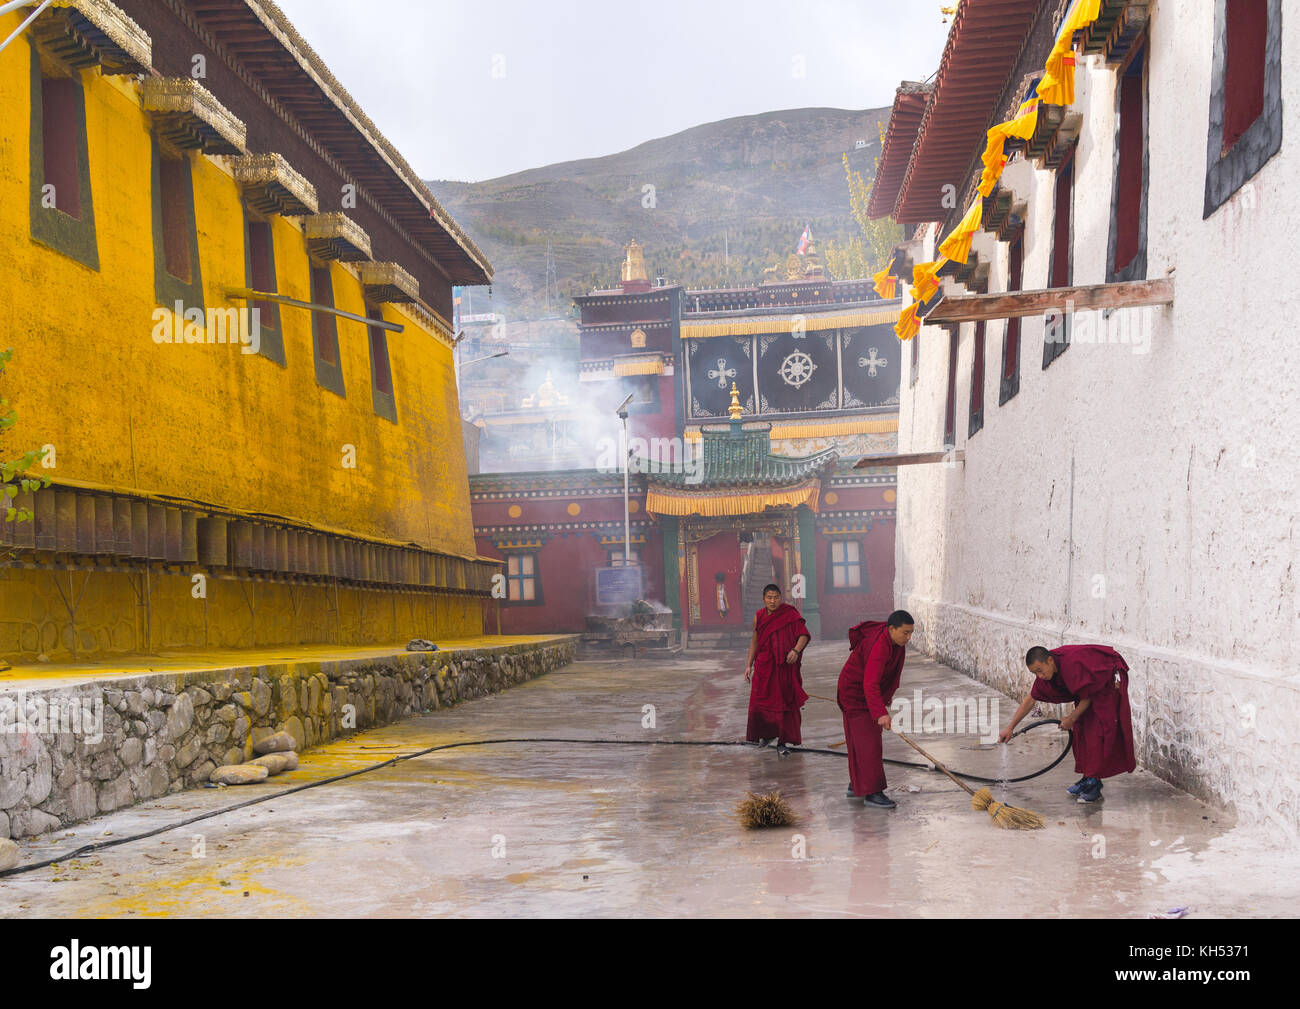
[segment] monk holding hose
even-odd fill
[[[843,667],[838,683],[837,700],[842,712],[850,771],[849,798],[862,798],[865,807],[891,809],[897,804],[884,793],[887,784],[883,764],[882,730],[893,729],[888,707],[900,682],[908,642],[914,630],[914,619],[907,611],[897,610],[885,622],[865,621],[849,630],[851,655]]]
[[[1034,685],[1000,735],[1001,742],[1009,741],[1015,728],[1037,701],[1052,703],[1074,702],[1075,707],[1060,723],[1061,731],[1074,729],[1075,771],[1083,776],[1067,790],[1082,803],[1096,802],[1101,798],[1102,778],[1134,771],[1136,766],[1128,691],[1128,667],[1124,659],[1110,647],[1101,645],[1069,645],[1050,650],[1036,645],[1026,653],[1025,663],[1035,677]]]
[[[781,756],[789,755],[788,743],[801,744],[801,708],[809,697],[803,689],[800,671],[801,654],[812,638],[804,621],[796,607],[783,603],[781,589],[775,584],[767,584],[763,592],[764,608],[756,612],[754,633],[748,652],[745,679],[752,682],[746,739],[763,747],[776,739]]]

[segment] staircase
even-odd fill
[[[769,537],[756,534],[746,563],[742,588],[742,601],[747,629],[751,624],[753,615],[763,604],[762,593],[764,586],[775,581],[775,574],[771,558]]]

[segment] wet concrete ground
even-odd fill
[[[512,743],[445,750],[287,796],[283,790],[443,743],[520,736],[630,740],[739,740],[744,734],[747,692],[740,654],[694,652],[675,662],[583,661],[505,693],[330,744],[306,754],[300,769],[255,786],[186,791],[50,835],[21,841],[25,862],[63,857],[55,866],[0,880],[0,916],[185,916],[1141,916],[1191,905],[1195,916],[1292,916],[1300,890],[1298,855],[1270,848],[1226,815],[1142,772],[1110,781],[1102,804],[1082,806],[1064,793],[1075,777],[1071,757],[1042,778],[994,791],[1001,797],[1044,814],[1049,827],[1033,832],[999,830],[954,783],[933,771],[886,766],[897,810],[866,809],[846,799],[847,765],[843,757],[732,747]],[[1045,765],[1061,750],[1061,734],[1044,727],[1005,747],[983,745],[975,734],[918,733],[922,746],[952,767],[992,776],[1016,776]],[[899,696],[994,697],[988,687],[910,655]],[[797,827],[747,832],[734,819],[733,806],[749,791],[781,790],[803,818]],[[804,683],[811,693],[832,697],[844,646],[826,643],[808,649]],[[77,846],[151,830],[260,796],[273,799],[73,860],[65,856]],[[825,747],[842,739],[838,709],[815,698],[805,707],[804,746]],[[900,740],[888,738],[886,756],[916,758]],[[654,705],[654,728],[643,728],[645,705]],[[1001,722],[1015,702],[999,696]]]

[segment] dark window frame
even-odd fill
[[[1145,279],[1147,274],[1147,233],[1150,154],[1149,133],[1149,84],[1147,39],[1144,34],[1133,46],[1125,63],[1118,70],[1116,82],[1111,211],[1107,256],[1107,283]],[[1136,232],[1132,257],[1122,265],[1116,265],[1120,254],[1121,230],[1127,223],[1127,214],[1136,212]],[[1134,98],[1136,88],[1139,114],[1136,126],[1132,116],[1124,113],[1125,102]],[[1136,168],[1129,158],[1133,153],[1132,144],[1140,144],[1140,165]],[[1134,209],[1129,189],[1135,184],[1140,187]]]
[[[829,536],[827,540],[826,569],[823,588],[825,594],[857,594],[870,592],[870,584],[868,566],[866,560],[865,540],[856,535]],[[833,583],[836,568],[856,567],[858,571],[859,582],[858,586],[837,586]],[[856,544],[858,557],[856,563],[846,562],[837,563],[834,558],[835,544]]]
[[[274,218],[263,217],[245,209],[244,218],[245,264],[246,285],[253,290],[260,290],[269,293],[279,293],[274,248]],[[250,311],[255,308],[259,310],[258,356],[264,357],[283,367],[287,367],[283,338],[282,323],[279,303],[266,301],[251,301],[245,303],[246,310]],[[266,270],[269,281],[259,279],[254,268],[254,255],[255,233],[265,235]]]
[[[1004,405],[1019,392],[1020,370],[1022,354],[1022,320],[1019,316],[1005,320],[999,386],[999,406]],[[1017,292],[1023,289],[1023,273],[1025,229],[1021,227],[1008,244],[1007,277],[1006,292]],[[1008,374],[1008,361],[1014,362]]]
[[[1073,281],[1074,222],[1075,180],[1075,157],[1078,149],[1076,144],[1065,157],[1057,170],[1054,190],[1051,246],[1049,251],[1047,288],[1071,286]],[[1052,320],[1058,318],[1057,313],[1051,313],[1044,319],[1043,370],[1045,370],[1070,347],[1071,314],[1060,313],[1060,340],[1052,339]],[[1061,187],[1064,180],[1068,185],[1068,205],[1065,212],[1064,278],[1058,274],[1057,265],[1060,261],[1058,245],[1061,241]]]
[[[315,375],[318,385],[346,399],[346,389],[342,368],[341,342],[338,333],[338,317],[329,312],[312,310],[313,355]],[[316,304],[334,307],[333,281],[329,263],[319,264],[309,261],[311,301]],[[321,352],[325,337],[333,341],[334,361],[329,361]]]
[[[44,80],[41,53],[36,42],[29,37],[30,61],[30,121],[29,144],[30,168],[30,232],[32,239],[95,271],[100,269],[90,176],[84,87],[79,73],[73,72],[69,75],[70,103],[72,107],[77,185],[77,216],[43,205],[46,166]]]
[[[1215,0],[1214,23],[1214,48],[1211,69],[1211,89],[1208,118],[1206,179],[1204,193],[1203,218],[1208,218],[1256,175],[1281,148],[1283,129],[1281,76],[1282,24],[1281,0],[1267,0],[1263,111],[1227,152],[1223,150],[1226,114],[1227,80],[1227,0]]]
[[[544,605],[541,574],[540,552],[528,551],[510,551],[505,558],[505,571],[507,590],[506,598],[502,602],[509,606],[533,606]],[[511,575],[509,571],[509,561],[513,558],[526,558],[532,558],[532,569],[531,575]],[[512,598],[513,583],[518,582],[522,586],[523,580],[532,579],[534,591],[534,598],[530,600]]]
[[[395,395],[395,384],[387,338],[388,331],[378,326],[367,326],[367,341],[370,365],[373,410],[375,414],[395,424],[398,422]],[[367,305],[367,317],[383,322],[382,309],[378,306]],[[389,388],[385,390],[380,387],[379,378],[381,373],[387,375]],[[382,349],[383,357],[381,370],[377,349],[377,343]]]
[[[184,193],[179,207],[169,207],[171,213],[179,212],[185,215],[182,223],[185,229],[190,277],[188,282],[170,273],[167,266],[164,239],[166,223],[162,190],[162,162],[166,155],[158,138],[155,134],[151,143],[151,174],[152,230],[155,283],[155,297],[158,304],[174,311],[174,304],[179,301],[186,311],[196,308],[204,310],[204,293],[194,205],[192,164],[188,155],[168,159],[184,177]]]
[[[982,428],[984,422],[985,390],[986,322],[981,320],[974,323],[973,350],[970,393],[968,439]]]

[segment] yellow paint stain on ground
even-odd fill
[[[309,916],[311,906],[257,881],[261,874],[273,869],[300,868],[308,864],[306,858],[288,858],[273,855],[259,858],[256,870],[237,869],[215,857],[187,860],[193,864],[160,865],[153,871],[125,876],[105,884],[131,891],[135,896],[118,898],[87,906],[80,914],[85,917],[183,917],[215,908],[233,915],[247,914],[252,906],[261,914],[272,910],[279,916]]]
[[[153,655],[121,656],[76,662],[45,663],[37,662],[18,663],[0,673],[0,681],[39,680],[54,683],[65,680],[106,679],[141,676],[160,673],[187,674],[207,674],[252,667],[371,659],[398,656],[417,656],[477,650],[497,650],[562,640],[574,635],[482,635],[438,641],[438,653],[408,652],[403,643],[384,646],[301,645],[246,649],[190,649]]]
[[[506,881],[515,884],[523,884],[535,878],[535,874],[527,872],[509,874],[505,877]]]

